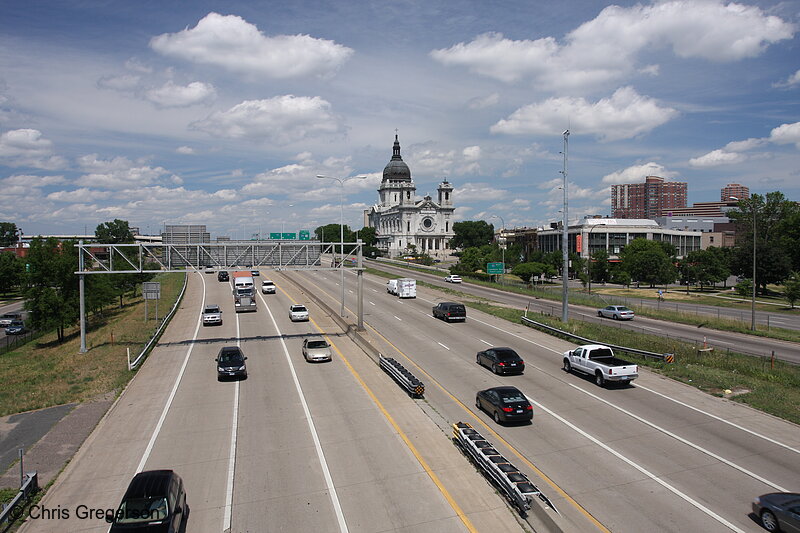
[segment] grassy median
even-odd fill
[[[157,328],[154,302],[149,303],[149,321],[144,323],[144,301],[140,292],[136,298],[126,298],[124,308],[107,307],[102,317],[91,316],[87,333],[87,353],[80,353],[80,329],[74,327],[63,343],[58,343],[55,332],[46,334],[25,345],[0,356],[0,416],[74,402],[78,402],[105,394],[118,394],[134,374],[127,367],[127,349],[130,348],[131,357],[138,355]],[[161,299],[159,303],[159,316],[164,317],[173,306],[182,288],[184,275],[180,273],[158,274],[153,281],[161,281]]]

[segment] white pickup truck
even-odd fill
[[[638,366],[627,361],[617,358],[610,347],[602,345],[582,345],[573,350],[565,352],[563,356],[563,369],[568,372],[573,370],[595,376],[595,382],[602,387],[608,382],[613,381],[627,383],[638,377]]]

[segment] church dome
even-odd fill
[[[402,159],[400,152],[400,145],[397,135],[396,135],[393,148],[393,154],[391,159],[384,169],[383,174],[383,182],[391,181],[392,182],[412,182],[411,172],[407,164]]]

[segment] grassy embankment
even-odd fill
[[[572,320],[566,329],[559,319],[544,315],[529,314],[532,319],[602,343],[609,343],[659,353],[675,353],[675,363],[671,364],[624,353],[624,357],[663,375],[691,385],[710,394],[726,397],[787,420],[800,424],[800,366],[776,360],[773,365],[769,360],[739,354],[714,351],[710,352],[698,352],[698,347],[692,344],[612,327],[607,324],[596,324]],[[469,306],[513,322],[519,323],[523,310],[494,305],[482,299],[477,299],[453,289],[427,286],[456,295]],[[389,278],[390,274],[370,269],[370,273]]]
[[[0,416],[84,400],[108,393],[118,394],[135,373],[128,370],[126,349],[130,348],[132,358],[137,356],[158,326],[154,319],[155,305],[149,302],[149,322],[144,323],[144,302],[140,291],[136,298],[126,298],[123,309],[111,307],[105,309],[103,317],[90,317],[87,335],[87,353],[80,353],[80,330],[76,327],[60,345],[54,332],[46,334],[25,345],[0,356]],[[164,317],[172,307],[183,285],[183,273],[158,274],[154,281],[161,281],[161,299],[159,303],[159,314]]]

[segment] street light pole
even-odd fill
[[[503,272],[501,275],[501,285],[505,286],[504,285],[504,276],[506,267],[505,264],[505,247],[503,242],[503,246],[501,247],[502,255]],[[503,217],[499,215],[493,215],[489,218],[499,218],[502,224],[501,237],[502,239],[506,239],[503,236],[505,225]]]
[[[563,176],[563,200],[562,245],[562,259],[563,263],[562,272],[562,322],[567,323],[569,318],[568,297],[568,272],[569,268],[568,251],[568,201],[567,182],[568,137],[570,133],[568,129],[563,132],[563,142],[564,146],[563,153],[563,169],[561,172]]]
[[[588,260],[587,258],[588,280],[588,293],[591,294],[591,283],[592,279],[591,272],[591,247],[590,249],[591,241],[591,235],[593,230],[600,226],[606,226],[605,222],[598,224],[594,224],[589,231],[587,242],[587,252]]]

